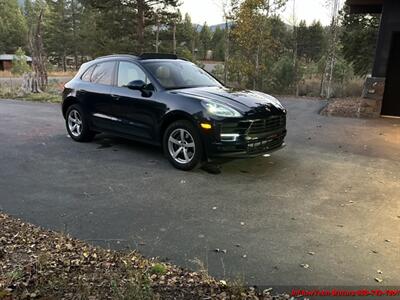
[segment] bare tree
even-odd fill
[[[160,26],[160,14],[158,10],[155,13],[155,21],[156,31],[155,38],[156,38],[154,46],[155,46],[155,52],[158,53],[159,53],[159,47],[161,43],[159,40]]]
[[[328,100],[331,96],[332,92],[332,86],[333,74],[335,66],[336,60],[336,55],[338,35],[339,25],[339,20],[338,16],[339,14],[340,0],[327,0],[328,5],[330,5],[332,10],[332,17],[329,34],[329,43],[327,52],[326,57],[326,61],[325,70],[322,78],[321,85],[321,94],[320,92],[321,97],[326,97]]]
[[[176,23],[174,19],[172,26],[173,36],[173,53],[176,54],[177,52],[177,48],[176,33]]]
[[[36,22],[29,31],[29,46],[32,57],[32,64],[33,74],[29,74],[24,77],[24,81],[22,89],[26,92],[30,92],[37,93],[41,92],[46,89],[48,82],[48,78],[46,66],[46,56],[44,51],[43,42],[42,29],[44,9],[40,9],[39,13],[38,13]]]
[[[230,20],[230,11],[229,0],[214,0],[215,5],[219,7],[222,11],[225,22],[225,34],[224,65],[224,84],[226,85],[228,81],[228,67],[230,44],[230,38],[229,40],[230,34],[229,22]]]

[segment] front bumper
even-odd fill
[[[215,122],[213,132],[204,135],[206,153],[209,158],[217,157],[238,158],[242,158],[255,157],[271,153],[281,149],[285,146],[284,140],[286,136],[286,114],[279,116],[270,116],[266,118],[253,120],[240,120],[233,122],[231,120]]]

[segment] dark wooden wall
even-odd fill
[[[387,68],[389,63],[390,52],[392,43],[392,39],[395,33],[400,31],[400,0],[385,0],[384,4],[379,35],[375,58],[375,61],[372,75],[375,77],[386,77],[387,73]]]

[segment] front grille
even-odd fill
[[[286,125],[286,117],[287,116],[284,115],[280,116],[271,116],[265,119],[262,119],[253,121],[248,130],[249,137],[250,136],[257,136],[261,134],[267,133],[280,130],[285,129]]]
[[[250,122],[248,121],[241,121],[239,122],[226,122],[222,124],[221,129],[221,133],[229,134],[234,133],[241,134],[245,134],[248,129],[250,125]]]
[[[282,146],[282,145],[284,141],[285,134],[281,134],[281,135],[274,136],[273,138],[269,139],[259,140],[255,142],[251,142],[247,144],[247,152],[250,154],[268,151],[268,150],[272,150]]]

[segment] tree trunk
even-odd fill
[[[326,97],[328,100],[331,96],[333,75],[336,59],[336,47],[338,32],[338,16],[339,0],[332,0],[332,20],[330,30],[330,35],[329,46],[327,55],[326,59],[325,72],[324,71],[321,87],[321,97]]]
[[[229,41],[229,31],[228,20],[226,14],[227,13],[223,13],[225,14],[225,46],[224,61],[225,59],[224,68],[224,84],[227,85],[228,79],[228,70],[229,52],[229,46],[230,48]]]
[[[258,79],[259,75],[259,61],[260,49],[260,45],[257,46],[257,47],[255,59],[255,72],[253,80],[253,90],[256,90],[257,88]]]
[[[29,45],[30,51],[32,55],[32,68],[34,72],[33,78],[30,84],[31,88],[31,92],[35,93],[40,92],[46,88],[48,83],[48,79],[46,65],[46,56],[44,52],[43,45],[42,29],[43,15],[43,8],[39,13],[36,26],[35,26],[30,30],[29,39]]]
[[[145,0],[137,0],[138,19],[137,29],[137,37],[139,45],[138,46],[139,53],[143,53],[145,48],[144,45],[144,38],[145,18]]]
[[[159,38],[160,24],[158,14],[156,14],[156,35],[155,48],[155,52],[158,53],[159,53]]]
[[[178,53],[175,51],[177,50],[176,47],[177,49],[176,44],[177,46],[176,39],[176,23],[173,23],[173,52],[174,54]]]
[[[73,38],[75,42],[77,39],[77,32],[76,19],[76,15],[75,6],[76,4],[74,0],[71,0],[72,19]],[[77,44],[78,43],[74,42],[74,58],[75,70],[78,70],[79,65],[78,61],[78,57]]]

